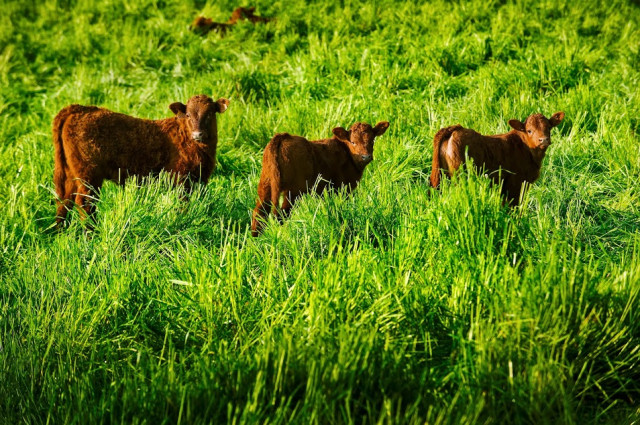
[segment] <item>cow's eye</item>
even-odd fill
[[[186,117],[190,118],[191,117],[190,113],[186,113]]]
[[[532,134],[532,130],[528,130],[528,134]]]

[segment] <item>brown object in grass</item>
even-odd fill
[[[229,28],[230,28],[232,24],[214,22],[212,19],[201,16],[198,16],[193,22],[190,27],[191,30],[199,34],[204,35],[211,31],[214,31],[224,35]]]
[[[215,166],[217,142],[217,127],[216,114],[225,112],[230,102],[223,98],[214,101],[205,94],[191,97],[186,105],[179,102],[172,103],[169,107],[176,117],[157,120],[140,119],[94,106],[71,105],[64,108],[57,114],[53,122],[53,137],[55,157],[54,181],[58,197],[57,222],[60,227],[74,202],[88,215],[92,213],[91,197],[96,195],[105,179],[123,184],[127,176],[144,176],[156,174],[163,170],[173,173],[176,182],[185,185],[189,190],[191,180],[206,183]]]
[[[374,127],[365,123],[355,123],[349,131],[341,127],[333,128],[333,138],[311,141],[303,137],[282,133],[276,134],[265,148],[261,175],[258,187],[258,201],[253,213],[252,226],[252,236],[259,236],[267,218],[274,208],[280,220],[288,215],[294,203],[300,196],[313,190],[319,194],[326,188],[345,188],[349,192],[355,189],[362,176],[363,170],[373,159],[374,138],[383,135],[389,126],[389,122],[380,122]],[[279,201],[281,194],[284,199],[281,207]]]
[[[193,22],[190,27],[191,30],[204,35],[211,31],[215,31],[223,35],[234,25],[239,21],[244,20],[248,20],[254,24],[260,22],[265,23],[271,21],[272,18],[261,17],[255,15],[255,7],[238,7],[233,11],[229,20],[223,23],[215,22],[212,19],[201,16],[197,17]]]
[[[264,23],[268,22],[272,20],[272,18],[263,17],[255,15],[255,7],[253,6],[251,7],[239,7],[234,10],[230,18],[226,23],[234,24],[238,21],[243,20],[248,20],[253,23]]]
[[[502,183],[502,195],[506,203],[516,207],[519,203],[523,182],[533,183],[538,179],[543,159],[551,143],[550,130],[564,120],[564,112],[557,112],[548,119],[541,114],[532,114],[523,123],[514,119],[509,121],[509,125],[513,128],[509,133],[497,135],[482,135],[473,130],[457,125],[443,128],[435,135],[433,145],[433,158],[431,178],[431,186],[435,188],[439,186],[442,170],[450,177],[465,161],[465,154],[472,159],[477,169],[489,174],[494,184]]]

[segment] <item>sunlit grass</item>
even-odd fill
[[[265,26],[243,22],[225,36],[195,36],[186,28],[198,13],[224,21],[239,3],[192,1],[77,1],[41,2],[5,1],[0,19],[0,419],[0,423],[249,423],[632,424],[640,417],[640,191],[640,106],[637,88],[640,82],[640,10],[631,2],[431,2],[256,2],[258,15],[278,18]],[[124,188],[108,183],[102,188],[91,230],[72,212],[68,228],[55,233],[51,120],[69,103],[95,104],[132,115],[155,119],[170,116],[169,104],[200,93],[231,98],[229,110],[219,117],[218,167],[207,186],[197,186],[187,202],[166,176],[130,180]],[[392,125],[376,143],[374,159],[353,195],[307,196],[298,203],[283,226],[271,219],[261,238],[251,238],[249,227],[264,146],[277,131],[317,138],[330,137],[332,127],[384,120]],[[508,131],[508,119],[564,110],[567,117],[556,130],[540,176],[517,209],[507,211],[485,177],[462,174],[433,192],[428,185],[433,135],[440,127],[457,123],[488,134]]]

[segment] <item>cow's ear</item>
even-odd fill
[[[525,132],[526,130],[525,124],[520,121],[515,119],[513,119],[508,121],[509,125],[514,129],[518,131]]]
[[[345,128],[341,127],[337,127],[332,130],[332,132],[338,139],[347,142],[351,141],[350,140],[350,135],[348,131]]]
[[[177,116],[181,118],[182,117],[186,114],[186,105],[180,102],[173,102],[169,107],[172,112]]]
[[[230,102],[228,99],[224,98],[221,98],[216,101],[216,102],[218,106],[218,113],[222,113],[226,111]]]
[[[374,128],[373,127],[373,131],[376,137],[379,136],[383,135],[385,133],[389,126],[389,122],[383,121],[382,122],[378,122]]]
[[[565,117],[565,113],[561,111],[562,112],[557,112],[550,117],[549,122],[551,127],[554,127],[558,125],[564,118]]]

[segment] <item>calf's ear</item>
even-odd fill
[[[375,136],[380,136],[384,134],[388,128],[389,126],[389,122],[383,121],[382,122],[378,122],[374,128],[373,129]]]
[[[179,117],[183,117],[186,112],[186,105],[180,102],[173,102],[169,107],[170,109],[175,115]]]
[[[562,112],[557,112],[550,117],[549,122],[551,127],[555,127],[556,126],[564,119],[565,115],[565,113],[561,111]]]
[[[513,119],[508,121],[509,125],[514,129],[518,131],[525,132],[526,130],[525,124],[520,121],[515,119]]]
[[[216,101],[216,102],[218,106],[218,113],[222,113],[226,111],[230,102],[228,99],[224,98],[221,98]]]
[[[341,127],[337,127],[332,130],[333,135],[334,134],[339,140],[350,142],[350,137],[349,133],[345,128]]]

